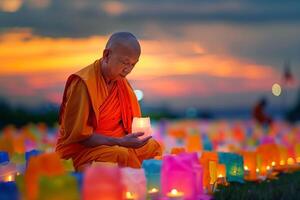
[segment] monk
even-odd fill
[[[126,167],[139,168],[143,160],[162,155],[162,151],[159,143],[149,136],[142,139],[140,137],[145,133],[132,133],[131,128],[133,117],[141,117],[141,110],[135,94],[126,78],[139,60],[141,49],[139,42],[133,34],[126,32],[117,32],[110,37],[103,52],[102,58],[96,61],[92,64],[71,75],[68,79],[66,83],[59,115],[59,134],[56,146],[56,152],[64,159],[72,159],[74,167],[78,171],[82,171],[93,162],[107,162],[116,163],[120,166]]]

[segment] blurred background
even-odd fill
[[[154,119],[169,118],[241,119],[250,119],[255,105],[263,98],[267,101],[266,112],[275,119],[286,119],[293,123],[299,119],[300,107],[299,79],[300,75],[300,2],[292,0],[281,1],[267,0],[184,0],[137,0],[108,1],[90,0],[0,0],[0,127],[10,124],[21,126],[31,122],[45,122],[49,125],[54,125],[57,120],[57,115],[67,77],[101,57],[103,48],[110,34],[116,31],[130,31],[138,37],[142,46],[142,54],[139,62],[128,78],[132,84],[141,103],[144,115],[150,116]]]

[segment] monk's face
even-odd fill
[[[108,49],[104,50],[103,59],[104,63],[105,62],[109,77],[107,77],[111,80],[116,80],[123,77],[123,78],[127,76],[132,70],[138,61],[139,59],[140,54],[140,50],[138,49],[133,48],[124,46],[119,46],[119,47],[112,49]]]

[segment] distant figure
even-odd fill
[[[253,117],[256,121],[257,122],[262,125],[268,125],[272,123],[272,118],[265,113],[265,109],[267,105],[268,102],[267,101],[265,98],[261,98],[256,104],[253,109],[253,114],[252,112]]]

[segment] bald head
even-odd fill
[[[105,49],[115,50],[119,48],[128,48],[135,51],[140,52],[141,50],[140,45],[137,39],[132,33],[128,32],[117,32],[113,34],[112,34],[109,39],[106,45]]]
[[[105,78],[111,80],[115,80],[119,78],[125,77],[131,72],[135,65],[139,60],[139,58],[141,51],[140,45],[136,37],[132,33],[126,32],[118,32],[111,35],[109,39],[103,52],[102,63],[102,70],[104,73]]]

